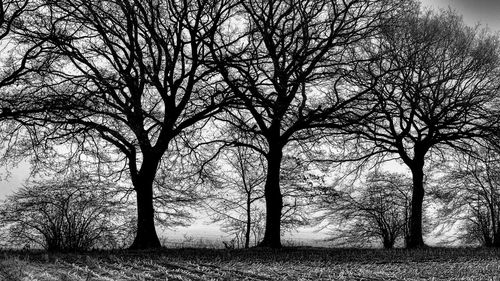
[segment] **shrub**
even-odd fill
[[[130,220],[128,216],[129,212],[124,204],[116,200],[113,185],[97,183],[88,177],[74,177],[66,180],[52,180],[33,183],[22,188],[6,199],[0,209],[0,223],[6,231],[6,243],[12,247],[22,247],[29,244],[51,251],[86,250],[94,248],[115,248],[123,246],[130,235],[127,225]]]

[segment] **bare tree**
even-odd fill
[[[345,86],[344,76],[356,68],[355,46],[368,38],[376,28],[384,11],[384,4],[379,1],[351,0],[347,1],[304,1],[300,0],[284,1],[273,1],[252,0],[239,2],[238,22],[227,28],[232,32],[220,33],[211,39],[220,48],[212,48],[214,63],[226,83],[238,98],[239,102],[233,109],[227,110],[223,119],[239,131],[239,139],[235,139],[233,143],[252,148],[265,156],[267,164],[265,189],[266,211],[266,230],[261,246],[281,247],[281,216],[283,205],[283,198],[280,186],[280,170],[283,157],[283,151],[288,144],[297,141],[305,141],[315,135],[319,136],[322,127],[341,127],[360,118],[351,107],[362,95],[364,91],[348,91],[353,89]],[[254,145],[256,140],[262,145]]]
[[[256,206],[263,197],[263,184],[265,181],[265,164],[261,156],[244,147],[237,147],[224,154],[224,161],[217,167],[217,171],[213,171],[211,177],[213,179],[212,186],[219,195],[209,199],[207,204],[215,222],[223,222],[223,229],[228,232],[232,233],[237,236],[238,244],[242,240],[244,247],[249,248],[250,244],[252,229],[259,228],[260,226],[258,221],[254,221],[255,213],[260,211],[260,208]]]
[[[330,200],[326,200],[323,204],[322,210],[325,211],[321,217],[328,222],[341,228],[332,232],[333,236],[331,241],[336,241],[351,245],[370,243],[376,240],[382,242],[383,247],[387,249],[393,248],[398,239],[405,239],[407,234],[411,197],[411,180],[400,174],[379,172],[372,172],[367,175],[365,186],[357,188],[353,190],[339,191],[330,194]]]
[[[127,241],[133,239],[133,234],[128,227],[129,216],[133,215],[132,210],[120,201],[110,184],[97,183],[88,177],[76,177],[68,179],[61,179],[57,178],[53,180],[32,183],[17,191],[3,202],[0,211],[0,223],[8,232],[8,241],[11,247],[29,244],[51,251],[82,250],[88,250],[92,248],[115,248],[125,246]]]
[[[366,140],[366,146],[370,155],[392,153],[397,154],[412,172],[413,186],[410,231],[407,247],[412,248],[425,246],[422,236],[422,206],[425,192],[424,185],[424,167],[431,154],[441,157],[450,151],[444,149],[473,150],[475,140],[485,137],[486,129],[495,127],[498,122],[498,114],[494,112],[492,103],[499,88],[499,46],[497,37],[477,28],[466,27],[458,15],[450,11],[436,13],[422,12],[417,5],[407,10],[389,25],[385,27],[378,46],[370,51],[374,54],[374,61],[363,71],[359,71],[358,84],[364,85],[374,80],[380,81],[373,90],[373,101],[379,103],[374,113],[365,125],[348,132],[357,137],[357,147],[363,147],[362,141]]]
[[[128,173],[136,194],[137,202],[137,233],[131,248],[139,249],[161,247],[155,230],[154,187],[159,166],[169,167],[170,161],[181,154],[178,150],[195,139],[194,130],[203,126],[202,121],[217,113],[226,101],[227,93],[217,80],[215,74],[203,64],[209,55],[207,39],[212,37],[232,12],[232,0],[208,1],[156,1],[112,0],[102,1],[72,0],[68,1],[48,1],[38,18],[31,25],[31,34],[49,42],[55,51],[58,56],[60,68],[51,72],[48,77],[40,77],[38,83],[45,87],[36,93],[39,100],[58,105],[55,109],[23,121],[32,125],[38,139],[73,145],[95,157],[126,164],[120,169]]]

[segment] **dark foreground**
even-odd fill
[[[500,250],[484,249],[467,249],[433,248],[409,251],[400,249],[393,250],[289,248],[281,250],[266,250],[262,249],[240,250],[179,249],[150,252],[99,252],[72,254],[64,253],[57,254],[10,252],[1,252],[0,257],[0,280],[148,280],[500,280]]]

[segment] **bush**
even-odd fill
[[[6,231],[6,243],[11,247],[22,247],[29,244],[51,251],[86,250],[94,248],[116,248],[124,246],[131,235],[127,225],[130,221],[128,217],[129,212],[124,204],[115,199],[116,195],[114,185],[105,185],[93,181],[88,177],[76,177],[66,180],[56,180],[36,182],[24,187],[6,199],[0,210],[0,223]]]

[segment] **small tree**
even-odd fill
[[[265,167],[263,157],[244,147],[237,147],[227,151],[219,161],[222,168],[211,172],[212,185],[216,190],[217,195],[209,200],[208,207],[212,216],[213,221],[223,223],[222,227],[224,231],[233,234],[235,237],[236,246],[244,245],[245,249],[250,247],[251,234],[260,232],[256,230],[261,228],[262,221],[255,221],[256,213],[262,212],[258,206],[258,202],[264,197],[263,190],[263,184],[265,181]]]
[[[411,181],[403,175],[394,173],[386,173],[372,172],[367,176],[365,188],[357,189],[353,191],[337,192],[334,199],[327,206],[328,208],[325,216],[328,220],[338,222],[345,227],[335,234],[332,240],[343,240],[343,242],[351,244],[362,244],[379,240],[382,242],[384,248],[391,249],[399,238],[406,238],[407,234],[410,202]]]
[[[37,182],[26,186],[7,198],[1,208],[0,213],[0,224],[7,230],[8,242],[10,246],[19,247],[20,245],[33,244],[50,251],[85,250],[93,248],[112,248],[123,247],[134,237],[127,224],[131,222],[129,218],[126,206],[116,200],[114,194],[108,191],[113,188],[108,186],[105,192],[103,186],[91,181],[89,177],[76,177],[60,181],[56,180]],[[117,207],[118,203],[123,205]]]
[[[213,221],[222,223],[222,230],[235,236],[235,246],[249,248],[252,241],[255,245],[262,236],[265,222],[264,185],[266,178],[266,160],[264,156],[247,147],[240,146],[226,150],[223,155],[210,173],[211,184],[215,191],[216,195],[209,198],[207,206]],[[294,157],[285,156],[282,168],[283,210],[281,217],[283,228],[290,230],[307,223],[304,207],[308,204],[306,195],[308,184],[305,180],[306,165]]]

